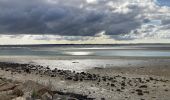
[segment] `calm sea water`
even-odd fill
[[[57,56],[96,56],[101,57],[103,56],[108,57],[112,56],[110,57],[170,57],[170,45],[40,45],[36,46],[0,46],[0,56]]]

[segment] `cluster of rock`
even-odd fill
[[[113,91],[120,92],[127,92],[126,90],[130,88],[132,88],[131,91],[127,91],[133,94],[136,94],[140,96],[145,95],[150,93],[150,91],[148,89],[148,84],[155,84],[158,82],[163,82],[165,83],[169,81],[169,80],[155,78],[151,77],[139,78],[131,78],[119,75],[113,76],[102,76],[98,74],[93,74],[86,72],[78,72],[67,70],[61,70],[57,69],[51,70],[48,66],[46,67],[38,65],[22,64],[13,63],[9,63],[1,62],[0,64],[0,68],[7,71],[10,70],[14,73],[14,72],[18,72],[19,73],[24,72],[29,74],[31,73],[35,73],[41,75],[46,75],[52,77],[56,77],[56,76],[66,80],[78,82],[87,81],[92,81],[96,83],[96,85],[98,85],[108,87],[108,90]],[[170,91],[166,89],[165,91]],[[84,96],[83,98],[85,98]],[[86,98],[87,100],[87,97]]]

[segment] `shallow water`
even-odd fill
[[[54,57],[61,56],[85,56],[108,57],[170,57],[170,45],[59,45],[51,46],[45,45],[47,46],[15,46],[17,47],[12,46],[4,47],[6,46],[1,46],[0,49],[0,56],[42,56],[50,56]]]

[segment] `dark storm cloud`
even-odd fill
[[[68,36],[93,36],[102,31],[105,31],[107,35],[113,35],[126,34],[135,29],[139,27],[142,23],[142,19],[138,19],[136,18],[140,13],[140,9],[136,6],[132,6],[126,7],[129,9],[134,11],[125,13],[117,12],[112,12],[117,9],[111,9],[110,7],[106,6],[106,3],[114,0],[99,0],[99,2],[95,4],[89,4],[84,0],[0,0],[0,33],[3,34],[50,34]],[[48,2],[51,1],[53,2]]]
[[[163,19],[161,23],[164,25],[170,25],[170,19]]]

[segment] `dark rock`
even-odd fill
[[[149,91],[143,91],[143,93],[145,93],[149,94]]]
[[[122,79],[126,79],[126,77],[122,77]]]
[[[141,92],[136,93],[141,96],[144,94]]]
[[[56,77],[56,75],[52,74],[51,77]]]
[[[24,95],[23,91],[19,89],[14,89],[12,93],[12,94],[18,96],[16,97],[23,96]]]
[[[146,82],[150,82],[151,81],[147,79]]]
[[[138,95],[141,95],[139,96],[143,95],[143,91],[139,89],[136,90]]]
[[[80,63],[78,62],[71,62],[74,63]]]
[[[133,90],[131,93],[135,93]]]
[[[145,85],[142,85],[138,88],[147,88],[149,86]]]
[[[121,86],[126,86],[124,81],[123,83],[122,81]]]
[[[70,76],[69,76],[64,79],[71,80],[72,80],[72,77]]]
[[[26,74],[27,73],[31,73],[30,69],[26,68],[28,69],[25,69]]]
[[[49,66],[47,66],[46,69],[50,70]]]
[[[101,98],[101,100],[105,100],[105,98]]]
[[[148,79],[153,80],[155,80],[151,77]]]
[[[114,85],[112,82],[111,87],[115,87],[115,83]]]
[[[126,88],[122,87],[120,88],[123,90]]]
[[[118,89],[115,91],[122,92],[120,91],[122,90]]]
[[[168,90],[169,89],[165,89],[166,93]]]
[[[102,80],[105,81],[106,81],[106,77],[102,77]]]
[[[80,78],[80,81],[83,81],[83,78]]]
[[[113,83],[116,83],[118,81],[116,80],[112,80]]]
[[[138,89],[135,90],[138,92],[142,92],[142,90]]]
[[[98,79],[98,83],[99,82],[102,80]]]

